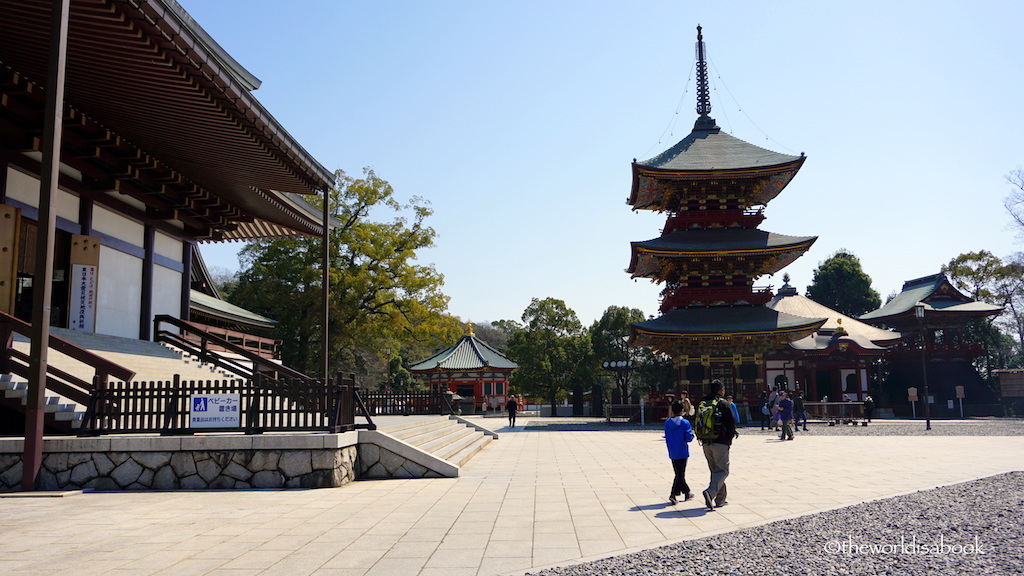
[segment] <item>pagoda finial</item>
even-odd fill
[[[470,337],[475,337],[475,336],[472,323],[468,322],[467,322],[465,328],[466,326],[466,335]]]
[[[706,54],[702,34],[702,28],[699,24],[697,28],[698,33],[698,37],[696,45],[697,59],[697,95],[698,99],[696,111],[698,112],[699,116],[694,126],[694,130],[718,130],[719,128],[714,119],[709,116],[711,110],[710,99],[710,91],[707,70]]]
[[[697,113],[702,116],[708,116],[711,110],[709,82],[708,78],[705,48],[702,33],[702,27],[698,24],[697,29],[696,57],[697,59]]]

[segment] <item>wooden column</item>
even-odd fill
[[[155,228],[147,223],[144,228],[144,253],[141,284],[141,301],[139,323],[139,339],[147,341],[151,339],[151,332],[153,317],[153,299],[154,269],[155,237]]]
[[[182,257],[182,266],[181,289],[179,319],[187,321],[190,319],[190,300],[191,282],[193,259],[193,250],[196,250],[195,245],[188,242],[183,242]]]
[[[45,392],[48,363],[49,333],[53,269],[53,251],[56,222],[56,208],[53,204],[58,186],[64,98],[65,71],[70,0],[53,0],[46,88],[46,98],[41,148],[42,156],[38,220],[39,230],[36,249],[37,260],[33,282],[30,367],[27,401],[22,483],[22,490],[37,490],[42,458]]]

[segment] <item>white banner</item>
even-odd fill
[[[97,294],[97,266],[91,265],[73,264],[71,267],[69,315],[69,328],[80,331],[95,332],[95,318]]]

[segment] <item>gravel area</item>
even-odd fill
[[[979,418],[963,420],[932,420],[932,430],[926,430],[924,420],[875,420],[867,426],[842,425],[830,426],[823,422],[810,422],[806,433],[799,429],[796,434],[797,439],[801,434],[839,436],[988,436],[1024,436],[1024,419],[1006,418]],[[640,426],[636,424],[609,424],[604,419],[588,418],[563,418],[533,417],[526,424],[526,431],[578,431],[601,430],[638,431],[662,431],[662,423]],[[756,425],[737,428],[741,435],[758,435],[778,437],[778,432],[763,431]]]
[[[893,576],[990,574],[995,575],[1024,574],[1024,472],[1013,472],[971,482],[939,488],[853,506],[591,562],[528,573],[539,576],[612,575],[620,576],[693,575],[841,575],[882,574]]]

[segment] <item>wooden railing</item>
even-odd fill
[[[281,360],[281,340],[257,336],[238,331],[206,325],[194,322],[189,323],[209,334],[215,335],[242,348],[269,360]],[[202,338],[186,332],[185,337],[195,344],[201,344]],[[227,351],[219,346],[208,344],[208,349],[214,351]]]
[[[260,375],[253,380],[183,381],[177,376],[171,381],[149,382],[112,382],[104,389],[93,392],[82,428],[81,435],[156,433],[167,435],[186,435],[208,432],[241,432],[249,434],[277,431],[321,431],[337,433],[361,428],[376,429],[360,397],[353,375],[326,381],[310,379],[270,379]],[[199,407],[223,407],[220,411],[207,410],[199,411]],[[364,417],[367,423],[356,423],[356,416]]]
[[[246,348],[205,330],[198,325],[166,315],[159,315],[154,318],[154,341],[168,344],[196,357],[202,362],[211,364],[235,374],[245,379],[254,379],[258,373],[273,377],[281,377],[297,379],[310,379],[305,374],[252,352]],[[225,351],[239,355],[251,364],[251,368],[244,363],[219,353]],[[177,332],[161,329],[161,325],[166,323],[177,328],[182,332]]]
[[[375,415],[430,415],[453,414],[454,412],[449,395],[438,389],[428,392],[398,393],[383,391],[363,393],[362,397],[370,414]]]
[[[89,351],[51,334],[48,338],[49,348],[70,357],[91,367],[94,371],[93,378],[88,382],[48,364],[46,388],[80,404],[87,404],[93,391],[105,388],[111,377],[123,380],[131,380],[135,375],[134,371],[107,360]],[[13,348],[13,335],[16,333],[31,339],[31,324],[0,311],[0,340],[3,344],[3,348],[0,352],[0,373],[14,373],[26,379],[30,378],[30,356]]]

